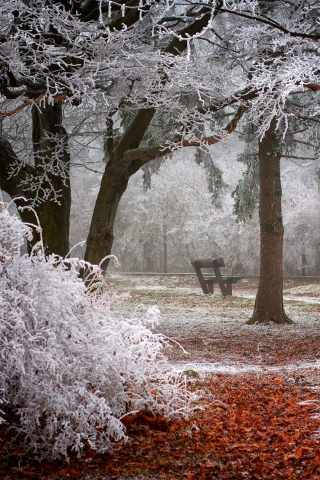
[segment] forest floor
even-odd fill
[[[64,478],[84,480],[127,480],[196,479],[303,479],[320,480],[320,284],[306,284],[306,279],[285,280],[285,310],[295,323],[289,326],[245,326],[253,310],[255,293],[257,288],[256,280],[242,280],[234,289],[233,297],[223,298],[218,291],[212,296],[204,296],[194,276],[126,276],[114,275],[107,278],[107,287],[118,292],[130,292],[131,297],[117,306],[118,313],[140,316],[148,306],[158,305],[162,317],[156,330],[171,338],[165,353],[172,365],[187,371],[188,388],[202,390],[197,408],[188,420],[170,421],[143,416],[132,418],[127,425],[129,442],[118,446],[112,454],[96,455],[89,450],[83,460],[71,459],[69,465],[58,462],[38,464],[34,461],[19,458],[17,454],[5,459],[0,469],[0,480],[17,479],[35,479],[56,480]]]

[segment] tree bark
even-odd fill
[[[88,237],[85,255],[85,260],[93,264],[99,264],[103,258],[111,253],[112,246],[114,238],[113,232],[115,219],[120,200],[126,190],[130,177],[140,169],[143,162],[139,159],[133,162],[129,161],[113,162],[112,160],[108,162],[102,178],[99,191],[95,205]],[[110,261],[106,261],[102,266],[103,270],[105,271]]]
[[[260,276],[258,290],[253,314],[247,324],[268,324],[272,322],[279,324],[290,324],[294,322],[285,314],[283,303],[283,239],[284,233],[281,204],[282,196],[280,169],[281,154],[279,150],[279,144],[275,128],[275,120],[273,120],[268,130],[259,145],[259,162],[260,196],[259,216],[260,222]]]
[[[48,183],[44,182],[43,187],[48,187],[50,182],[55,191],[60,193],[59,204],[51,200],[47,199],[34,208],[39,218],[42,229],[44,244],[47,254],[53,253],[65,257],[69,250],[69,234],[71,195],[69,175],[70,158],[67,145],[68,141],[66,132],[62,125],[62,101],[49,105],[40,110],[37,106],[33,106],[32,114],[33,126],[33,143],[35,159],[34,166],[26,165],[21,169],[16,176],[10,176],[12,166],[18,163],[18,159],[10,143],[1,136],[0,141],[0,188],[13,198],[23,196],[32,203],[35,199],[36,192],[24,188],[24,184],[28,183],[28,175],[35,177],[44,173],[43,165],[51,162],[55,168],[58,162],[54,157],[55,152],[59,154],[59,161],[64,163],[67,176],[65,179],[58,175],[47,172]],[[34,224],[36,220],[33,211],[25,209],[19,212],[23,221]],[[28,202],[16,200],[17,206],[27,206]],[[57,140],[62,142],[63,148],[56,152]],[[35,231],[32,245],[39,240],[39,236]]]
[[[66,131],[62,125],[62,101],[49,105],[41,109],[33,105],[32,115],[33,125],[33,142],[35,161],[35,171],[37,175],[43,175],[43,165],[51,163],[56,169],[57,165],[57,161],[54,156],[57,152],[59,158],[59,162],[63,162],[66,175],[65,177],[48,172],[48,180],[43,183],[44,188],[52,186],[60,195],[58,203],[49,198],[40,203],[36,210],[38,214],[42,230],[44,244],[47,254],[54,253],[63,257],[67,255],[69,248],[70,215],[71,199],[71,190],[69,174],[70,166],[70,157],[68,149],[68,140]],[[61,144],[61,148],[56,144],[60,140]]]

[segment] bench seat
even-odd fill
[[[222,276],[222,280],[225,282],[232,283],[237,283],[238,281],[242,279],[242,276]],[[219,283],[219,279],[218,281],[217,277],[204,277],[204,281],[207,282],[215,283]]]

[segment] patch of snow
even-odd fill
[[[288,296],[283,296],[284,300],[296,301],[315,304],[320,304],[320,297],[305,297],[307,296],[302,297],[298,296],[294,297]]]
[[[155,286],[147,285],[149,286],[143,285],[139,285],[134,287],[136,288],[134,289],[139,290],[167,290],[167,287],[163,286]]]
[[[319,304],[320,302],[320,294],[319,292],[319,297],[315,296],[316,297],[302,296],[296,296],[297,294],[288,295],[284,295],[283,299],[285,300],[292,301],[296,301],[308,303]],[[255,298],[255,295],[248,294],[244,293],[239,293],[241,294],[234,295],[234,296],[251,299]],[[288,293],[296,289],[292,289],[290,290],[285,290],[286,293]],[[297,290],[300,288],[299,286],[298,288],[297,286]],[[301,288],[305,288],[303,287],[301,287]]]
[[[304,285],[289,289],[285,290],[284,293],[296,296],[297,296],[320,297],[320,284],[311,284],[307,285]]]
[[[297,364],[293,364],[273,366],[262,366],[243,364],[239,362],[231,364],[213,363],[203,363],[193,362],[195,363],[180,362],[174,363],[173,366],[178,369],[193,370],[197,373],[201,374],[210,373],[214,373],[229,374],[233,375],[246,372],[255,373],[253,372],[260,373],[283,371],[291,372],[290,371],[309,369],[320,369],[320,360],[312,362],[302,362]]]

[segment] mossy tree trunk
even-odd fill
[[[282,197],[280,170],[280,164],[281,156],[278,138],[275,129],[275,120],[273,120],[268,130],[259,145],[259,162],[260,196],[259,214],[260,224],[260,277],[253,315],[247,323],[250,324],[267,324],[271,322],[278,324],[290,324],[294,322],[285,314],[283,303],[283,240],[284,232],[281,203]]]

